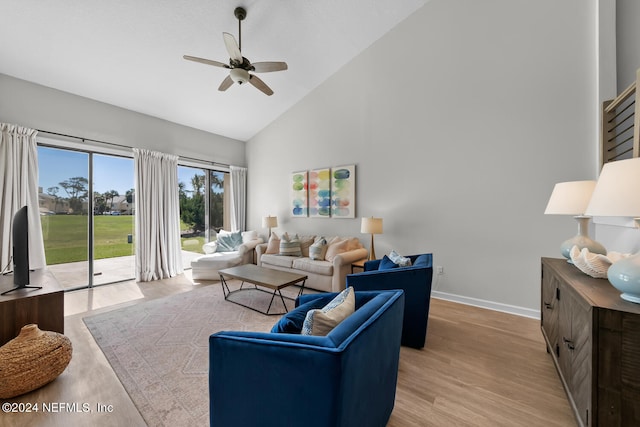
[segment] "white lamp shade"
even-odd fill
[[[625,160],[611,162],[604,165],[590,201],[585,213],[592,216],[601,216],[640,217],[640,158],[634,158]]]
[[[267,216],[262,218],[262,227],[265,228],[276,228],[278,225],[276,216]]]
[[[596,180],[588,180],[584,181],[575,181],[558,183],[555,185],[544,213],[546,214],[569,215],[583,215],[585,212],[593,193],[596,184]]]
[[[363,217],[361,223],[361,233],[372,234],[383,234],[383,227],[382,218],[367,217]]]

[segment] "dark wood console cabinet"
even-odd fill
[[[541,321],[541,330],[579,425],[607,427],[640,426],[640,305],[622,300],[619,292],[605,279],[593,279],[562,259],[542,258]]]
[[[42,286],[42,289],[20,289],[0,297],[0,346],[17,336],[24,325],[32,323],[37,324],[40,329],[57,332],[64,334],[64,291],[52,274],[46,270],[41,269],[30,272],[30,281],[32,285]],[[13,288],[13,276],[0,276],[0,293]]]

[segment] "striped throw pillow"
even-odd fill
[[[292,238],[286,232],[282,237],[280,241],[279,251],[279,255],[290,256],[294,256],[301,257],[302,255],[300,240],[296,233]]]

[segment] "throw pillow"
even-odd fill
[[[241,232],[233,232],[229,234],[219,235],[217,241],[217,252],[232,252],[237,250],[242,243],[242,239]]]
[[[380,263],[379,262],[378,270],[386,270],[396,268],[399,266],[391,260],[387,255],[384,255],[384,256]]]
[[[407,257],[404,257],[399,254],[394,250],[392,250],[389,255],[389,259],[399,266],[400,267],[412,266],[411,265],[411,259]]]
[[[294,256],[301,257],[302,255],[299,237],[296,233],[293,237],[289,237],[286,232],[282,237],[280,241],[279,250],[279,255],[288,256]]]
[[[419,256],[418,256],[415,261],[413,265],[417,267],[428,267],[428,258],[427,254],[423,254]]]
[[[253,230],[254,231],[246,231],[241,233],[242,237],[242,241],[243,243],[247,243],[258,238],[257,231]]]
[[[215,241],[212,242],[204,243],[202,248],[205,254],[211,254],[216,252],[217,250],[217,242]]]
[[[305,318],[301,332],[302,335],[325,336],[343,320],[355,312],[355,292],[351,286],[336,296],[334,299],[321,309],[313,309],[308,311]]]
[[[310,301],[297,307],[283,316],[271,329],[271,333],[281,333],[300,334],[308,311],[315,309],[321,308],[325,305],[322,298],[317,298]]]
[[[333,262],[335,256],[341,253],[346,252],[347,248],[348,242],[347,240],[342,240],[335,243],[330,244],[327,249],[327,251],[325,255],[325,259],[330,262]]]
[[[265,252],[267,254],[278,254],[279,252],[280,239],[276,233],[272,232],[268,242],[267,248]]]
[[[349,251],[361,248],[363,247],[359,239],[354,237],[355,238],[352,238],[348,239],[347,247],[346,250]]]
[[[302,256],[305,257],[309,257],[309,250],[310,246],[314,243],[315,236],[300,236],[300,241]]]
[[[325,260],[326,252],[328,247],[326,239],[324,237],[320,237],[310,246],[309,251],[309,257],[313,260]]]

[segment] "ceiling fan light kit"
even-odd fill
[[[240,68],[233,68],[235,69],[231,69],[230,74],[232,80],[240,85],[246,83],[250,78],[249,72],[245,70]]]
[[[240,85],[248,82],[265,94],[269,96],[274,92],[260,79],[255,75],[249,72],[259,73],[281,71],[288,70],[287,62],[259,62],[252,64],[247,58],[243,57],[241,52],[242,40],[241,23],[246,17],[246,10],[241,7],[237,7],[234,11],[234,16],[238,19],[239,33],[239,41],[238,43],[232,34],[223,32],[223,40],[230,57],[228,65],[224,63],[212,60],[186,55],[183,56],[184,59],[222,68],[230,69],[229,75],[223,80],[218,89],[220,91],[226,91],[234,82]]]

